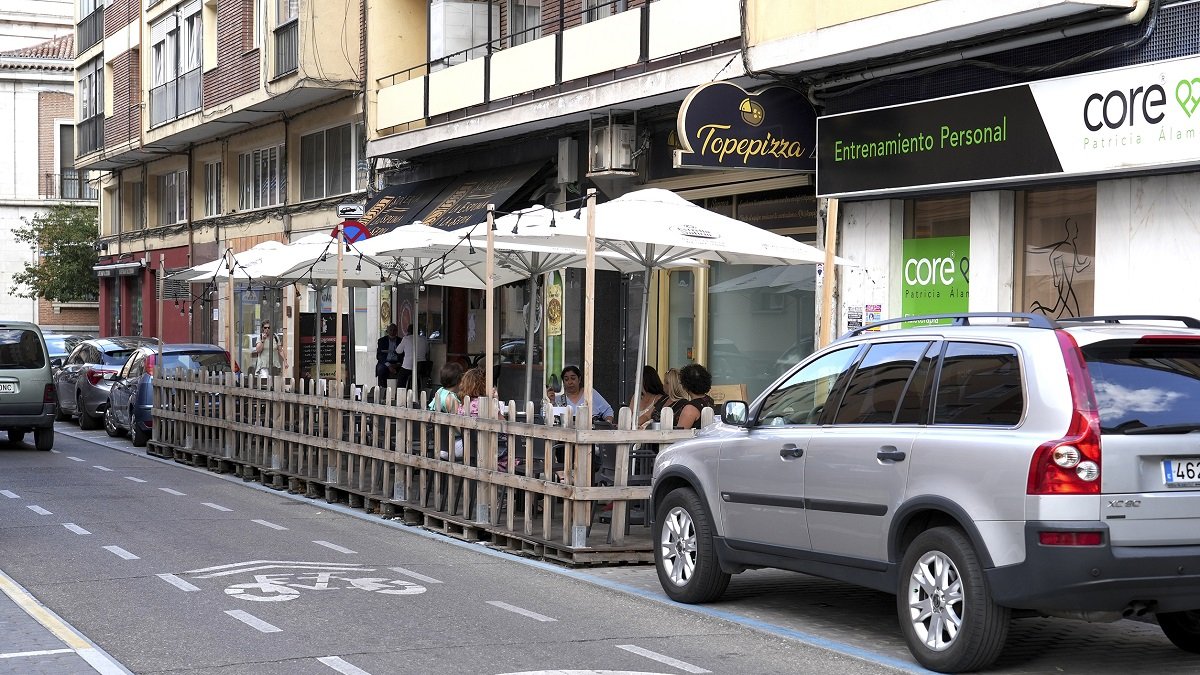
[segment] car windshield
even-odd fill
[[[1123,343],[1102,343],[1083,348],[1098,405],[1102,432],[1115,434],[1182,433],[1200,428],[1200,342],[1148,341],[1133,344]]]
[[[175,353],[165,354],[163,362],[165,371],[169,373],[179,368],[197,372],[208,372],[212,371],[223,372],[228,372],[230,369],[227,357],[223,352],[197,352],[195,353]]]
[[[103,352],[101,357],[104,365],[121,365],[125,363],[129,356],[134,350],[130,349],[121,349]]]
[[[0,368],[17,369],[37,369],[45,366],[45,358],[39,337],[35,331],[27,329],[0,329]]]

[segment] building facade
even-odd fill
[[[158,276],[248,249],[267,239],[286,242],[313,231],[327,231],[336,220],[337,203],[364,200],[367,177],[362,96],[366,51],[362,33],[364,8],[360,3],[328,3],[317,0],[115,0],[82,3],[75,24],[80,39],[74,66],[79,108],[76,166],[100,173],[100,327],[103,334],[158,334],[160,315],[164,340],[226,343],[231,326],[237,343],[228,346],[240,364],[249,360],[250,339],[263,319],[296,323],[286,312],[281,291],[245,284],[237,286],[232,307],[216,287],[167,281],[158,289]],[[301,311],[315,299],[300,293]]]
[[[6,158],[0,162],[0,286],[10,290],[0,297],[0,317],[37,322],[45,329],[68,331],[96,331],[98,326],[96,297],[82,297],[64,301],[16,297],[13,276],[38,260],[39,250],[15,239],[14,230],[55,204],[96,205],[96,189],[85,173],[74,169],[74,135],[71,15],[71,2],[36,2],[0,9],[0,157]]]

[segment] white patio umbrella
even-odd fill
[[[642,266],[646,281],[643,291],[638,360],[636,369],[635,394],[641,390],[642,366],[645,360],[650,270],[686,258],[741,264],[789,265],[825,263],[825,253],[814,247],[700,207],[667,190],[649,188],[630,193],[595,207],[595,245],[598,250],[615,252]],[[582,208],[570,218],[530,219],[517,224],[511,215],[497,220],[497,239],[503,241],[532,241],[581,248],[587,244],[587,229]],[[834,264],[845,264],[850,261],[838,258]]]
[[[195,283],[208,282],[215,279],[228,277],[228,256],[223,257],[166,275],[166,279],[174,281],[183,281]],[[284,248],[286,244],[273,240],[269,240],[260,243],[248,250],[232,255],[235,261],[234,278],[246,279],[244,267],[256,263],[271,252]]]

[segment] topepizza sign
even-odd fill
[[[1123,173],[1140,169],[1195,165],[1200,158],[1200,56],[1047,80],[886,108],[822,117],[818,120],[818,170],[817,190],[818,196],[861,196],[932,187],[996,184],[1031,178]]]
[[[675,168],[748,169],[786,169],[809,172],[815,171],[816,115],[804,94],[788,87],[771,86],[752,94],[729,82],[714,82],[694,89],[683,102],[677,117],[676,139],[679,147],[675,150],[674,163]]]

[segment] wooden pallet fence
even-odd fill
[[[647,520],[650,469],[656,450],[695,432],[670,429],[669,409],[662,430],[632,430],[630,410],[621,409],[616,430],[593,430],[585,409],[574,418],[542,420],[531,403],[521,411],[510,403],[505,416],[496,415],[494,400],[482,400],[480,418],[428,411],[426,397],[407,390],[368,388],[360,399],[336,393],[349,390],[334,383],[280,378],[262,381],[234,374],[177,373],[154,380],[155,408],[150,453],[236,473],[272,486],[361,507],[464,538],[487,539],[507,550],[579,564],[647,562],[652,553]]]

